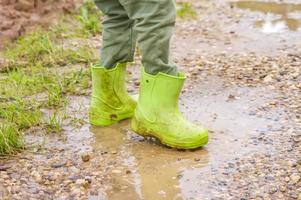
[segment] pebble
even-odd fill
[[[59,168],[65,166],[66,164],[66,162],[61,162],[57,163],[51,164],[51,167],[55,168]]]
[[[79,169],[74,166],[73,166],[69,168],[70,172],[75,173],[76,174],[80,172],[80,169]]]
[[[90,154],[86,153],[83,153],[81,156],[82,161],[84,162],[88,162],[89,161],[91,157]]]
[[[110,152],[113,154],[117,154],[119,152],[115,151]]]
[[[119,174],[123,172],[120,170],[112,170],[112,173],[117,174]]]
[[[282,186],[279,187],[279,189],[281,192],[285,192],[286,191],[286,187],[282,185]]]
[[[293,184],[297,184],[300,180],[300,176],[297,174],[292,174],[290,177],[291,181]]]
[[[91,183],[87,180],[83,179],[79,179],[77,180],[76,180],[75,184],[79,186],[83,186],[84,188],[88,188],[90,184]]]
[[[6,165],[0,165],[0,171],[5,171],[11,167],[12,166]]]
[[[290,134],[284,130],[270,127],[255,143],[259,148],[257,152],[252,152],[236,159],[229,164],[221,162],[219,167],[214,166],[209,163],[208,172],[199,174],[191,180],[182,175],[175,176],[171,179],[178,182],[177,178],[190,183],[193,189],[194,180],[199,184],[208,184],[211,192],[223,199],[239,199],[243,200],[254,199],[284,199],[283,196],[301,200],[301,193],[297,190],[299,186],[301,167],[300,160],[295,162],[297,151],[296,145],[300,142],[300,138],[290,138]],[[264,119],[265,114],[272,114],[268,111],[275,111],[274,115],[278,116],[277,109],[284,109],[288,121],[283,121],[282,117],[277,118],[278,123],[289,127],[291,122],[298,122],[291,114],[297,114],[300,103],[300,96],[299,91],[300,87],[298,78],[301,58],[300,53],[296,52],[288,57],[284,53],[276,57],[246,52],[241,52],[236,55],[229,50],[222,55],[209,53],[204,56],[202,54],[194,55],[192,60],[189,56],[178,62],[188,66],[182,69],[197,82],[199,77],[209,79],[210,75],[222,77],[226,84],[244,88],[250,87],[261,88],[266,86],[269,90],[265,92],[271,94],[271,99],[265,99],[268,101],[262,103],[262,107],[246,112]],[[121,174],[125,171],[115,169],[121,162],[102,148],[100,164],[93,167],[81,162],[90,162],[92,154],[84,153],[79,157],[73,155],[78,155],[78,151],[67,149],[63,152],[45,148],[44,154],[52,151],[48,158],[56,160],[51,166],[43,161],[44,155],[39,151],[33,156],[39,156],[43,159],[32,158],[28,159],[15,159],[14,169],[0,166],[0,189],[2,184],[7,184],[14,195],[14,199],[30,199],[35,197],[28,197],[28,192],[37,193],[28,187],[32,182],[41,183],[37,185],[41,199],[52,199],[49,195],[61,196],[67,199],[87,199],[87,188],[91,187],[95,190],[112,187],[110,183],[116,176],[112,178],[110,174]],[[202,25],[206,33],[201,36],[206,43],[207,36],[216,37],[209,32],[215,30],[209,17],[203,23],[189,22],[178,26],[187,26],[196,32]],[[237,102],[249,91],[239,94],[234,93],[224,97]],[[226,15],[227,20],[239,23],[239,19],[224,11],[218,14],[221,18]],[[269,156],[264,156],[261,147],[267,149],[277,149],[277,154],[273,154],[273,150]],[[12,172],[20,174],[19,178],[12,178],[7,172]],[[219,142],[219,138],[213,133],[212,145]],[[186,87],[185,95],[191,93],[190,88]],[[133,84],[138,87],[140,83],[137,78]],[[258,95],[251,103],[255,102],[262,97]],[[214,39],[218,40],[224,34],[220,34]],[[277,92],[277,97],[272,97],[273,91]],[[235,143],[239,145],[240,140],[234,139]],[[184,28],[188,35],[193,33]],[[202,159],[191,157],[197,162]],[[227,138],[227,131],[221,138]],[[130,174],[131,170],[126,170],[125,174]],[[136,164],[141,164],[139,157]],[[197,70],[192,66],[199,66]],[[115,150],[111,154],[118,154]],[[285,162],[291,158],[292,162]],[[228,44],[230,41],[222,41]],[[270,116],[270,120],[276,119]],[[279,190],[283,193],[277,192],[280,184]],[[178,192],[182,188],[176,188]],[[191,78],[190,83],[194,83]],[[251,145],[246,142],[246,146]],[[69,161],[64,164],[64,160]],[[95,157],[94,161],[99,159]]]

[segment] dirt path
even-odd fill
[[[192,4],[199,14],[196,20],[178,20],[176,35],[173,40],[173,49],[175,60],[187,74],[189,78],[186,83],[180,102],[182,111],[188,119],[206,126],[210,129],[210,142],[205,148],[192,151],[179,151],[161,146],[154,140],[141,138],[129,130],[129,120],[114,126],[105,128],[89,126],[87,116],[89,96],[71,97],[67,112],[77,118],[77,122],[65,122],[63,134],[56,136],[29,135],[27,139],[29,143],[44,143],[43,148],[37,147],[12,159],[0,162],[0,195],[5,196],[9,199],[129,199],[143,199],[147,200],[158,199],[264,199],[301,199],[301,162],[300,158],[301,126],[301,93],[301,52],[300,5],[295,5],[267,4],[267,10],[256,12],[238,9],[248,7],[254,10],[264,7],[265,3],[229,4],[224,2],[196,1]],[[130,93],[137,93],[139,85],[139,57],[134,67],[130,67],[129,88]],[[275,7],[286,14],[273,15],[267,12]],[[99,39],[91,38],[92,47],[99,46]],[[294,24],[295,29],[290,28],[291,19],[295,19]]]

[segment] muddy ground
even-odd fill
[[[58,14],[69,13],[73,12],[77,6],[80,1],[76,0],[62,0],[58,1],[54,0],[1,0],[0,5],[0,49],[5,47],[5,44],[14,40],[25,33],[29,31],[33,28],[39,25],[45,28],[48,28],[50,22],[58,18]]]
[[[181,110],[188,119],[208,127],[210,131],[210,142],[206,147],[193,151],[179,151],[167,148],[152,139],[144,139],[129,130],[129,120],[108,128],[93,127],[88,124],[87,113],[89,102],[89,96],[71,96],[68,112],[82,121],[74,126],[65,121],[63,134],[54,136],[49,136],[28,134],[27,139],[28,143],[42,143],[44,147],[31,149],[1,163],[0,167],[0,195],[9,199],[144,199],[148,200],[159,199],[193,199],[197,200],[214,199],[281,199],[286,200],[301,199],[301,146],[301,97],[301,1],[274,1],[234,3],[223,1],[193,1],[193,6],[198,14],[195,20],[179,19],[172,47],[174,60],[188,76],[186,84],[180,100]],[[130,74],[128,82],[130,93],[137,93],[139,86],[139,57],[129,70]],[[98,48],[102,45],[98,35],[88,41],[92,48]]]

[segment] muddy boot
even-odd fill
[[[179,73],[177,76],[168,75],[160,72],[156,75],[152,75],[142,72],[142,79],[138,104],[132,122],[132,130],[138,134],[144,136],[152,136],[159,139],[164,144],[168,146],[180,149],[192,149],[200,147],[208,143],[208,132],[207,130],[188,121],[183,117],[178,108],[178,100],[185,78],[184,74]]]
[[[98,126],[108,126],[116,123],[124,119],[130,118],[133,116],[134,110],[136,106],[136,102],[130,97],[126,90],[125,84],[126,68],[126,64],[117,64],[116,68],[110,69],[106,69],[102,67],[97,66],[92,68],[92,98],[89,115],[90,124]]]

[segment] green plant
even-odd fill
[[[47,133],[60,133],[62,130],[61,123],[62,125],[62,119],[59,117],[57,112],[54,112],[46,121],[46,127],[45,129]]]
[[[49,84],[50,81],[51,83],[51,76],[47,74],[47,70],[40,70],[40,71],[36,68],[31,67],[30,70],[26,69],[17,69],[13,70],[5,76],[2,76],[2,79],[0,79],[0,86],[1,96],[4,97],[12,99],[18,97],[23,97],[34,94],[40,92],[44,90],[44,85]]]
[[[64,47],[64,45],[56,43],[52,33],[38,31],[31,34],[18,40],[16,44],[13,45],[4,52],[5,57],[10,60],[7,71],[14,69],[25,68],[30,68],[40,66],[44,68],[47,67],[55,67],[69,64],[80,63],[84,63],[88,64],[95,61],[96,59],[92,50],[87,45],[80,46],[74,49]]]
[[[50,38],[50,33],[43,31],[39,29],[39,30],[36,31],[28,35],[19,38],[14,46],[10,48],[5,52],[5,56],[9,59],[17,59],[17,61],[24,60],[26,60],[28,64],[29,63],[34,64],[42,59],[44,59],[55,52],[56,48],[56,47]]]
[[[63,80],[64,89],[66,93],[69,93],[75,95],[80,95],[85,94],[85,90],[89,88],[90,86],[90,80],[91,78],[90,71],[82,68],[78,71],[72,73],[68,76],[66,76]]]
[[[50,27],[50,31],[56,39],[57,38],[63,39],[68,38],[72,36],[72,29],[73,24],[71,24],[71,21],[68,21],[68,17],[64,16],[63,16],[58,23],[51,26]]]
[[[87,31],[88,32],[93,35],[95,35],[101,31],[100,18],[100,13],[97,9],[93,1],[86,1],[80,9],[80,14],[78,17],[78,19],[81,25],[82,25],[82,29]]]
[[[2,156],[15,153],[24,148],[24,144],[22,135],[21,134],[18,130],[13,124],[10,124],[6,123],[8,124],[3,125],[5,124],[0,125],[0,156]]]
[[[63,120],[69,117],[66,112],[61,118],[57,113],[68,104],[68,100],[67,95],[85,95],[87,89],[91,86],[90,81],[91,77],[89,69],[85,67],[94,64],[96,60],[94,49],[86,45],[70,43],[66,38],[72,40],[79,37],[95,35],[101,31],[100,20],[100,13],[92,1],[87,1],[80,9],[78,18],[74,19],[74,15],[65,17],[58,24],[51,26],[48,31],[40,29],[21,37],[14,43],[8,46],[1,54],[5,59],[9,61],[4,72],[0,74],[0,123],[5,125],[1,125],[0,146],[0,155],[13,153],[18,151],[24,147],[23,142],[23,134],[27,129],[38,126],[48,133],[58,133],[62,130],[61,125]],[[42,108],[58,110],[54,114],[45,120],[45,116],[41,109]],[[81,70],[77,70],[71,66],[79,63],[82,65]],[[64,71],[67,67],[62,68],[62,66],[67,66],[72,69]],[[73,20],[70,23],[65,20]]]
[[[47,106],[50,107],[57,107],[61,105],[66,101],[66,100],[63,95],[61,85],[59,84],[52,84],[48,86],[48,99]]]
[[[42,114],[38,107],[39,105],[38,103],[32,100],[24,100],[18,99],[11,102],[1,103],[0,106],[0,120],[2,119],[6,122],[8,123],[15,124],[18,130],[26,129],[40,124],[40,121]]]
[[[180,4],[180,8],[177,9],[177,16],[181,17],[179,18],[188,19],[192,19],[196,18],[197,14],[195,10],[193,8],[191,4],[187,2]]]

